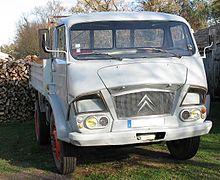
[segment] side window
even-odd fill
[[[62,27],[58,27],[57,30],[57,40],[56,44],[57,46],[57,50],[67,51],[66,50],[66,41],[65,30],[65,26],[60,26]],[[65,53],[57,53],[56,56],[58,58],[63,59],[67,58],[65,56]]]

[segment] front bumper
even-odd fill
[[[131,144],[146,143],[151,142],[168,141],[186,138],[208,134],[212,126],[212,122],[208,120],[207,120],[200,124],[191,126],[177,127],[173,128],[175,127],[169,128],[171,127],[150,128],[135,130],[116,132],[103,133],[91,134],[84,134],[75,132],[69,133],[69,138],[72,144],[79,146],[97,146],[118,145],[126,145]],[[157,139],[150,137],[154,137],[152,135],[156,134],[159,133],[165,133],[165,137]],[[149,138],[140,138],[139,136],[140,134],[147,135],[149,135]]]

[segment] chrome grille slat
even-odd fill
[[[148,91],[142,91],[144,92],[139,92],[126,94],[117,96],[113,96],[116,111],[118,118],[134,117],[141,116],[161,115],[166,114],[170,114],[171,112],[174,99],[174,92],[168,92]]]

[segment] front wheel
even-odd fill
[[[76,167],[76,148],[71,144],[65,142],[58,139],[56,126],[55,123],[53,113],[51,113],[50,124],[50,128],[51,144],[53,156],[55,163],[57,169],[59,173],[64,174],[68,174],[74,171]]]
[[[172,157],[179,160],[184,160],[189,159],[193,157],[194,157],[198,150],[200,142],[200,136],[195,137],[187,138],[184,139],[169,141],[166,142],[168,149]]]

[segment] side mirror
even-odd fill
[[[206,59],[206,50],[212,47],[214,43],[212,41],[210,45],[205,47],[204,49],[202,58],[205,59]]]
[[[66,58],[67,56],[67,52],[62,50],[54,50],[50,48],[50,34],[48,29],[41,29],[38,31],[39,39],[39,55],[41,59],[50,59],[52,55],[52,53],[64,53]]]
[[[42,46],[42,48],[47,54],[48,52],[47,53],[48,46],[47,48],[48,44],[47,37],[47,33],[44,33],[42,39],[42,44],[41,42]]]
[[[39,43],[39,54],[40,58],[45,59],[51,58],[50,57],[50,52],[48,52],[49,47],[50,43],[50,39],[49,30],[47,29],[41,29],[38,31]]]

